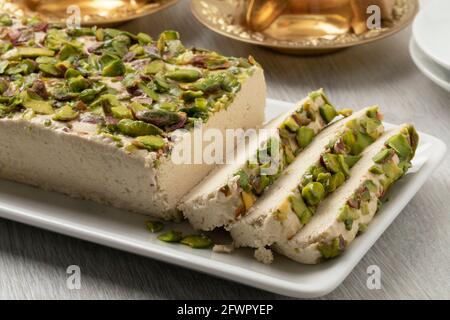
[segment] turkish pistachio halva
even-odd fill
[[[31,18],[17,19],[3,14],[0,24],[0,177],[83,198],[166,219],[180,218],[175,204],[213,168],[213,164],[174,163],[171,158],[175,146],[190,138],[197,129],[194,123],[203,123],[203,130],[213,129],[256,128],[263,124],[266,91],[263,71],[253,58],[246,59],[223,56],[213,51],[184,47],[176,31],[164,31],[156,40],[144,33],[134,34],[116,29],[88,28],[66,29]]]

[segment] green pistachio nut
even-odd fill
[[[141,121],[136,121],[128,119],[123,119],[119,121],[117,126],[118,130],[123,134],[134,137],[152,135],[159,135],[163,133],[163,131],[157,127],[151,124]]]
[[[165,62],[162,60],[155,60],[151,62],[144,68],[144,74],[151,75],[157,74],[158,73],[164,71],[165,67]]]
[[[330,123],[338,114],[336,110],[332,105],[329,104],[325,104],[321,106],[320,105],[319,110],[320,114],[325,123]]]
[[[351,231],[353,226],[353,222],[358,219],[359,219],[359,215],[356,210],[351,209],[348,205],[345,205],[341,210],[338,219],[338,221],[344,223],[347,231]]]
[[[76,92],[81,92],[89,87],[89,81],[84,78],[84,77],[80,75],[76,77],[71,77],[68,81],[69,87],[71,91]]]
[[[195,82],[196,81],[201,78],[202,74],[198,70],[192,69],[179,69],[174,71],[168,72],[166,74],[166,78],[176,81],[187,83]]]
[[[163,109],[146,109],[136,113],[136,117],[137,119],[154,125],[161,128],[177,124],[185,119],[185,115],[184,113],[168,111]]]
[[[308,205],[314,206],[320,203],[320,201],[324,198],[325,194],[325,190],[322,184],[317,182],[312,182],[308,184],[302,189],[302,195],[303,197],[306,201]]]
[[[75,45],[70,43],[66,43],[61,49],[59,55],[60,60],[65,60],[69,58],[74,56],[78,56],[82,51],[79,47]]]
[[[341,166],[340,164],[338,155],[333,154],[329,153],[326,153],[322,155],[323,162],[328,170],[334,173],[341,172]]]
[[[79,113],[73,110],[70,106],[66,105],[56,110],[54,115],[52,119],[56,121],[70,121],[75,119],[78,117]]]
[[[126,69],[124,63],[120,60],[116,60],[111,62],[104,67],[102,71],[102,75],[106,77],[112,77],[121,76],[125,74]]]
[[[151,43],[153,40],[151,36],[145,33],[140,32],[140,33],[137,34],[137,39],[139,42],[139,43],[144,45],[147,44]]]
[[[96,97],[98,93],[95,89],[86,89],[82,91],[79,96],[80,100],[84,102],[84,103],[88,103],[94,100]]]
[[[339,172],[333,175],[332,175],[327,186],[326,187],[326,191],[329,193],[333,192],[342,185],[343,185],[346,179],[345,175],[341,172]]]
[[[185,237],[179,242],[181,243],[195,249],[206,249],[212,247],[213,243],[211,239],[203,235],[190,235]]]
[[[339,116],[340,115],[345,116],[343,117],[348,117],[352,115],[353,114],[353,110],[348,108],[345,108],[338,111]]]
[[[283,123],[283,126],[289,130],[290,131],[295,133],[300,127],[297,123],[294,118],[290,117]]]
[[[239,170],[235,175],[235,176],[239,176],[238,182],[239,186],[245,191],[248,192],[252,191],[251,190],[250,180],[248,174],[243,170]]]
[[[379,175],[384,174],[384,172],[382,168],[383,167],[377,166],[379,165],[376,165],[372,166],[369,170],[372,174]]]
[[[72,68],[68,68],[65,73],[64,76],[64,78],[68,79],[71,78],[75,78],[81,75],[81,74],[82,73],[77,70]]]
[[[301,149],[305,148],[311,143],[313,139],[315,134],[313,129],[310,128],[305,126],[302,126],[298,131],[296,136],[297,142]]]
[[[382,165],[383,171],[386,176],[390,179],[394,181],[398,179],[402,176],[404,172],[403,171],[399,166],[392,162],[393,163],[387,163]]]
[[[171,230],[158,236],[157,238],[161,241],[172,243],[178,243],[183,239],[181,231]]]
[[[357,156],[350,155],[346,155],[345,157],[344,155],[345,162],[349,168],[351,168],[363,157],[360,155],[355,155]]]
[[[163,148],[165,144],[165,143],[164,139],[160,136],[152,135],[149,135],[145,136],[140,136],[136,138],[133,142],[133,145],[137,146],[139,148],[146,149],[150,151],[155,151]]]
[[[357,132],[356,137],[356,141],[354,145],[352,147],[352,151],[351,151],[353,155],[357,155],[361,153],[363,151],[370,145],[374,142],[374,139],[367,135],[363,133],[359,132]]]
[[[402,134],[397,134],[389,139],[387,142],[388,146],[395,150],[400,159],[404,160],[408,160],[412,157],[413,153],[413,150],[407,138]]]
[[[395,151],[391,149],[387,148],[386,148],[373,157],[373,161],[378,164],[384,163],[385,162],[389,159],[391,159]]]
[[[11,18],[8,14],[4,13],[0,15],[0,26],[10,26],[14,23],[13,22]]]
[[[54,56],[55,52],[52,50],[45,48],[23,47],[15,47],[14,49],[7,51],[4,55],[3,53],[2,59],[10,60],[14,60],[22,58],[34,58],[42,56],[50,57]]]
[[[310,220],[312,216],[312,212],[310,210],[305,204],[301,196],[295,196],[293,195],[289,197],[289,200],[293,210],[296,214],[300,221],[303,225],[307,224]]]
[[[25,108],[33,110],[34,112],[38,114],[42,114],[46,115],[53,114],[54,112],[53,108],[50,102],[42,100],[34,99],[29,96],[26,91],[21,92],[22,104]]]
[[[181,96],[181,99],[187,102],[191,102],[195,100],[197,98],[203,97],[204,93],[202,91],[198,91],[189,90],[185,91],[184,91]]]
[[[56,67],[55,65],[49,64],[39,64],[38,67],[42,72],[48,75],[55,76],[53,77],[58,77],[62,75],[62,74],[61,70]]]
[[[133,119],[133,116],[132,111],[125,106],[123,105],[117,105],[119,106],[111,107],[111,112],[114,118],[119,119]]]
[[[158,221],[148,221],[147,220],[146,225],[147,228],[150,232],[155,233],[162,231],[164,227],[164,225],[162,222]]]

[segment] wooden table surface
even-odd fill
[[[180,4],[156,15],[131,22],[122,27],[131,31],[144,31],[154,35],[165,29],[180,30],[185,43],[213,49],[228,55],[245,56],[252,54],[265,68],[270,98],[295,101],[303,97],[308,91],[323,87],[339,107],[361,108],[368,105],[379,104],[386,115],[386,120],[393,123],[413,122],[420,130],[450,142],[450,94],[439,88],[418,71],[409,56],[408,47],[411,31],[406,30],[388,39],[372,44],[321,57],[303,58],[284,55],[224,38],[204,28],[191,15],[187,0],[182,0]],[[284,297],[174,266],[6,220],[0,219],[0,298],[81,299],[173,299],[283,299]],[[324,298],[331,299],[407,299],[450,298],[450,159],[447,155],[443,163],[339,288]],[[82,290],[69,290],[66,286],[66,267],[75,264],[82,268]],[[367,269],[371,265],[378,265],[382,272],[382,290],[369,290],[366,285]]]

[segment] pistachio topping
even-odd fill
[[[233,101],[243,82],[250,77],[258,66],[252,57],[246,59],[223,56],[215,52],[185,47],[180,40],[178,32],[169,30],[162,33],[154,39],[144,32],[135,35],[125,31],[108,28],[91,27],[72,29],[67,29],[40,21],[36,18],[20,18],[6,14],[0,14],[0,25],[2,31],[0,37],[0,117],[30,117],[32,109],[33,116],[52,115],[55,121],[82,121],[95,122],[99,128],[97,134],[108,133],[136,138],[134,142],[138,147],[151,152],[163,150],[163,154],[169,154],[172,143],[167,137],[169,133],[178,129],[192,129],[196,120],[205,121],[214,113],[227,108]],[[162,149],[162,138],[168,147]],[[129,144],[123,144],[123,148],[129,148]],[[36,29],[37,24],[43,28]]]
[[[245,168],[243,168],[234,174],[239,177],[237,181],[240,189],[242,203],[238,210],[237,215],[243,215],[251,208],[256,201],[264,192],[280,175],[287,166],[294,161],[296,156],[312,142],[314,138],[324,127],[339,115],[328,99],[322,89],[311,93],[308,98],[298,107],[298,109],[288,116],[278,128],[278,136],[274,136],[267,140],[256,152],[256,161],[248,162]],[[308,194],[310,201],[314,201],[313,198],[318,197],[320,201],[325,191],[322,193],[323,186],[313,185],[312,190],[305,190],[305,194]],[[304,213],[302,210],[297,213],[300,219],[307,222],[312,215],[311,210]],[[336,184],[342,181],[340,177],[330,177],[331,183],[336,188]],[[269,168],[273,168],[275,164],[275,170],[270,174],[266,174],[264,169]],[[193,99],[196,91],[192,91],[186,99]],[[344,157],[342,166],[347,167]],[[277,162],[274,160],[277,156],[281,159]],[[345,115],[351,115],[351,112],[347,111]],[[349,159],[350,162],[355,162],[355,159]],[[281,212],[281,217],[284,216]]]
[[[377,108],[370,108],[366,114],[359,118],[348,121],[343,131],[338,134],[335,138],[331,140],[327,148],[322,154],[321,159],[314,165],[309,168],[296,189],[291,192],[288,202],[283,202],[275,212],[275,214],[279,219],[286,218],[289,213],[295,213],[302,224],[308,223],[320,203],[330,194],[343,185],[350,175],[350,170],[361,158],[361,154],[367,146],[374,142],[384,131]],[[350,227],[355,217],[342,214],[342,221]],[[354,145],[358,143],[356,136],[361,135],[366,143],[362,144],[355,148]],[[371,123],[370,130],[367,129],[367,123]]]

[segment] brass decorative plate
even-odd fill
[[[90,26],[94,25],[101,26],[114,26],[144,16],[152,14],[177,3],[179,0],[0,0],[0,12],[9,12],[19,16],[24,15],[29,16],[38,15],[46,21],[53,23],[65,23],[66,19],[74,12],[69,9],[76,5],[80,10],[81,25]]]
[[[210,29],[227,37],[240,41],[267,47],[284,53],[307,55],[321,54],[334,51],[345,48],[368,43],[385,38],[398,32],[410,24],[413,20],[419,8],[418,0],[396,0],[391,21],[383,21],[382,25],[380,29],[373,29],[358,35],[351,31],[337,35],[305,35],[289,38],[289,31],[293,29],[286,28],[285,33],[275,32],[269,28],[260,32],[253,31],[248,28],[245,22],[246,18],[246,0],[191,0],[191,9],[195,17],[203,24]],[[282,22],[286,23],[291,15],[286,15],[287,19]]]

